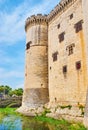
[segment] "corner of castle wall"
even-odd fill
[[[88,128],[88,117],[84,117],[84,119],[83,123],[86,128]]]

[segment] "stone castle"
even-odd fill
[[[30,113],[28,110],[36,109],[47,104],[49,108],[56,107],[57,105],[62,106],[72,106],[74,109],[71,114],[76,115],[74,111],[76,106],[80,105],[85,106],[86,103],[86,110],[85,118],[84,120],[85,124],[88,124],[88,113],[87,108],[88,104],[86,102],[87,89],[88,85],[88,30],[88,8],[87,10],[88,4],[88,0],[61,0],[59,4],[47,15],[43,15],[39,14],[37,16],[33,15],[29,18],[30,17],[27,18],[25,26],[26,36],[26,54],[25,77],[25,84],[23,97],[22,106],[19,110],[24,113],[25,111],[29,113]],[[67,114],[67,110],[66,113],[64,114]]]

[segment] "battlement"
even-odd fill
[[[32,15],[32,16],[27,18],[25,24],[25,31],[27,28],[27,26],[32,24],[37,23],[39,24],[43,22],[47,23],[48,22],[47,17],[47,15],[38,14],[36,15]]]
[[[63,14],[63,10],[64,11],[68,8],[69,8],[70,5],[71,7],[72,3],[73,5],[76,0],[62,0],[58,3],[60,4],[57,4],[55,8],[47,15],[38,14],[36,15],[32,15],[32,16],[27,18],[25,24],[25,31],[27,28],[27,26],[35,23],[40,23],[44,22],[47,23],[53,19],[57,14],[62,12]]]
[[[50,13],[47,17],[49,22],[51,20],[57,15],[57,14],[62,12],[76,1],[77,0],[61,0],[59,4],[56,5],[56,6]]]

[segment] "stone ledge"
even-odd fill
[[[31,116],[41,115],[47,111],[48,109],[48,112],[46,112],[46,116],[49,117],[57,119],[64,119],[70,121],[82,122],[81,123],[83,122],[83,116],[81,115],[81,111],[76,107],[71,108],[71,110],[67,108],[63,109],[58,108],[56,111],[55,108],[50,108],[49,109],[48,104],[44,104],[46,105],[42,105],[39,107],[31,109],[29,107],[23,106],[18,109],[17,112],[24,114],[22,115]],[[87,124],[88,119],[87,121],[85,118],[85,123]]]

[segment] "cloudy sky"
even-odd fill
[[[23,87],[24,85],[24,77],[25,59],[25,34],[24,27],[26,18],[30,16],[31,15],[39,13],[46,14],[48,14],[59,2],[59,0],[0,0],[0,85],[8,85],[14,89],[16,88]]]

